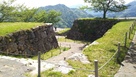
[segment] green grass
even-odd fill
[[[59,47],[61,48],[53,49],[45,53],[43,53],[41,54],[41,58],[42,60],[46,60],[54,56],[56,56],[60,54],[65,51],[69,50],[71,48],[69,47]],[[33,59],[37,60],[38,56],[34,56],[36,57],[33,57]]]
[[[58,32],[57,33],[57,34],[62,35],[66,33],[71,29],[69,28],[63,28],[65,29]]]
[[[60,42],[69,42],[80,43],[84,43],[85,44],[90,42],[78,40],[74,40],[63,37],[59,37],[56,39]]]
[[[109,60],[112,55],[116,52],[118,47],[117,46],[120,41],[121,45],[121,51],[122,53],[121,60],[123,60],[126,52],[127,52],[127,48],[123,47],[124,45],[125,32],[128,32],[130,25],[131,27],[132,21],[127,21],[125,22],[121,22],[117,24],[111,29],[101,38],[97,40],[95,40],[99,43],[98,45],[94,45],[89,47],[84,50],[84,54],[89,57],[88,58],[92,63],[94,60],[98,60],[99,62],[99,67],[103,65],[105,62]],[[99,75],[102,77],[110,76],[110,77],[114,76],[114,75],[117,71],[119,67],[119,65],[117,63],[115,57],[113,60],[109,62],[110,63],[106,65],[103,69],[99,71]],[[127,46],[128,48],[129,46],[130,41],[131,43],[131,38],[129,41],[128,39]],[[130,37],[132,38],[132,36]]]
[[[128,32],[130,25],[131,27],[132,21],[123,21],[125,22],[120,22],[113,26],[112,29],[108,30],[104,36],[97,40],[96,41],[100,43],[98,45],[94,45],[89,47],[85,49],[84,48],[84,53],[88,58],[91,63],[92,64],[83,64],[77,61],[70,61],[70,60],[68,61],[71,66],[79,68],[83,68],[87,69],[94,70],[94,60],[98,60],[99,62],[98,66],[100,67],[111,58],[113,54],[117,51],[117,46],[119,41],[121,44],[121,50],[122,54],[120,60],[123,60],[126,52],[127,52],[127,48],[126,47],[122,47],[124,46],[124,42],[125,32]],[[99,71],[99,76],[102,77],[114,77],[115,74],[118,70],[120,65],[116,62],[116,57],[115,59],[116,56],[103,68]],[[91,72],[86,71],[82,70],[76,70],[75,74],[76,73],[78,72],[78,76],[80,77],[84,77],[90,74]],[[131,39],[127,40],[127,47],[129,47],[130,43],[132,40],[134,33],[134,31],[132,35],[131,35]],[[72,77],[76,77],[77,75],[73,76],[70,76]],[[65,76],[68,77],[70,77],[69,75]],[[92,74],[94,74],[93,71]]]
[[[21,22],[16,22],[14,23],[0,23],[0,36],[4,36],[10,33],[16,32],[16,31],[29,29],[37,26],[40,26],[44,23],[37,23],[27,22],[29,23]]]
[[[59,37],[56,39],[60,42],[75,42],[75,41],[71,39],[67,39],[66,37]]]

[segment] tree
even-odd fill
[[[16,6],[12,4],[17,0],[9,0],[5,1],[5,0],[1,2],[0,5],[0,22],[6,22],[4,21],[9,22],[30,22],[34,20],[32,20],[33,16],[38,9],[37,8],[33,8],[31,9],[27,7],[22,4],[23,5],[16,5]]]
[[[47,15],[47,17],[45,21],[43,22],[47,23],[51,23],[54,24],[58,22],[59,20],[60,22],[60,17],[58,17],[62,14],[61,13],[54,10],[50,10]]]
[[[36,8],[28,9],[30,8],[25,8],[20,14],[24,17],[22,17],[24,22],[29,22],[33,21],[33,16],[36,14],[37,10]]]
[[[5,0],[1,3],[0,4],[0,22],[36,22],[34,21],[38,22],[53,23],[53,24],[57,23],[60,19],[59,17],[61,14],[61,13],[54,10],[51,10],[47,12],[43,10],[40,11],[36,8],[31,8],[31,9],[23,5],[16,5],[16,6],[12,4],[16,1],[14,0],[9,0],[5,1]]]
[[[124,5],[125,1],[123,0],[84,0],[84,2],[89,3],[90,3],[92,7],[96,12],[101,11],[103,11],[103,18],[105,19],[106,18],[106,14],[108,11],[113,12],[119,12],[124,10],[127,9],[127,6]]]
[[[4,1],[1,3],[0,4],[0,22],[7,21],[9,21],[12,17],[13,13],[13,9],[16,7],[11,6],[15,0],[10,0],[8,1]]]
[[[47,16],[47,12],[44,10],[42,10],[38,12],[33,16],[34,21],[40,22],[44,22],[46,20]]]
[[[62,14],[61,13],[54,10],[51,10],[47,12],[45,10],[41,10],[39,11],[33,16],[35,21],[39,22],[50,23],[54,24],[58,22],[59,20],[60,22],[60,17],[58,17]]]
[[[13,15],[14,17],[13,16],[12,21],[23,22],[30,22],[34,20],[32,19],[35,14],[37,11],[37,9],[35,8],[30,8],[32,9],[25,7],[27,6],[22,5],[19,5],[15,6],[15,7]]]

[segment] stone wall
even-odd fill
[[[109,19],[86,19],[82,20],[75,20],[71,29],[68,33],[67,36],[67,38],[77,40],[84,40],[92,42],[97,39],[101,37],[105,34],[105,32],[111,28],[112,28],[112,26],[118,22],[119,22],[119,20]]]
[[[9,34],[6,36],[0,36],[0,52],[3,52],[9,54],[22,54],[33,55],[37,55],[38,51],[41,51],[43,53],[48,51],[54,48],[57,48],[58,46],[58,42],[57,42],[53,28],[53,26],[51,25],[45,25],[41,26],[38,27],[34,28],[33,28],[29,30],[23,30],[13,33]]]

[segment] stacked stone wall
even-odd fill
[[[114,20],[106,19],[95,19],[97,20],[93,19],[95,20],[89,19],[85,20],[75,20],[71,29],[67,34],[67,38],[77,40],[84,40],[92,42],[97,39],[103,36],[107,31],[108,30],[114,25],[118,22],[120,21],[118,20],[116,20],[112,19]]]
[[[44,53],[54,48],[57,48],[58,47],[58,43],[56,37],[55,38],[55,33],[53,29],[53,26],[51,25],[44,25],[42,26],[38,26],[40,27],[33,28],[29,30],[23,30],[9,34],[5,36],[0,36],[0,52],[3,53],[1,52],[8,54],[20,54],[33,55],[37,55],[39,50],[40,51],[43,53]]]

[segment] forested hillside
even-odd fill
[[[60,15],[61,20],[57,23],[56,22],[55,26],[64,28],[65,27],[71,27],[73,23],[74,20],[78,18],[84,18],[91,17],[93,16],[89,14],[82,10],[74,8],[70,8],[62,4],[60,4],[53,6],[47,6],[38,8],[41,10],[47,10],[45,11],[54,10],[61,12],[61,17]]]

